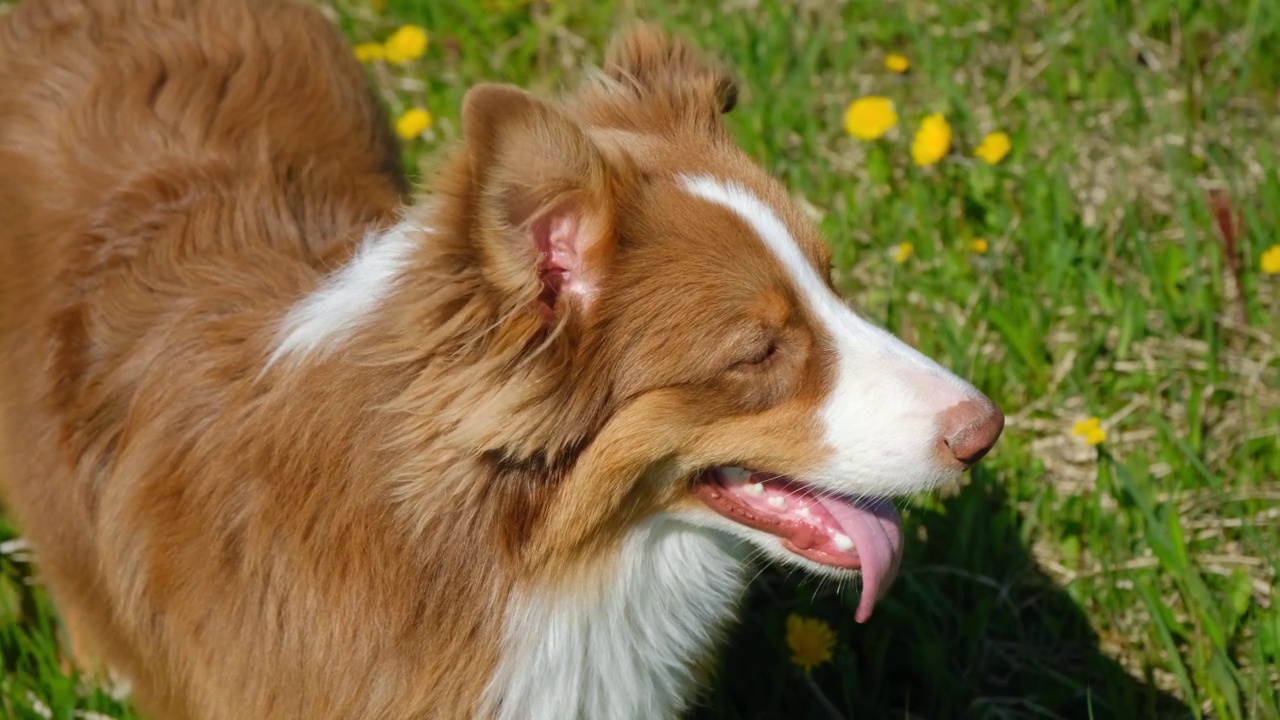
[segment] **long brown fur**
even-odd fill
[[[785,208],[785,196],[730,143],[718,116],[733,103],[733,85],[661,34],[640,28],[613,47],[602,78],[559,109],[505,87],[474,90],[463,111],[468,139],[435,182],[421,222],[433,228],[386,307],[341,353],[267,363],[286,312],[352,254],[361,236],[394,223],[407,193],[395,143],[350,51],[315,8],[280,0],[29,0],[0,18],[0,423],[6,497],[33,544],[82,663],[122,671],[144,710],[159,718],[449,718],[474,716],[501,649],[501,618],[513,591],[535,578],[581,578],[646,514],[687,501],[687,480],[699,465],[740,457],[799,468],[814,454],[812,412],[831,365],[791,297],[757,291],[748,250],[729,245],[722,229],[742,222],[645,183],[653,169],[719,167]],[[514,231],[558,210],[580,214],[594,238],[590,266],[610,269],[594,297],[533,311],[546,291],[535,250],[513,243]],[[757,327],[793,340],[765,381],[723,370],[761,342]],[[827,262],[816,235],[800,235],[816,266]],[[715,317],[714,327],[676,319]]]

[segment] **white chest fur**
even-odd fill
[[[536,592],[516,600],[507,614],[502,658],[486,695],[486,706],[502,720],[616,720],[672,718],[687,705],[695,692],[690,665],[709,649],[716,631],[732,617],[746,583],[742,547],[726,535],[685,523],[671,516],[660,516],[635,529],[626,540],[619,562],[600,591],[569,594]]]

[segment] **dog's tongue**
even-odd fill
[[[740,523],[779,536],[788,550],[815,562],[831,566],[861,570],[863,589],[856,617],[860,623],[869,618],[876,602],[883,596],[897,574],[902,546],[900,518],[891,502],[883,499],[860,500],[831,494],[788,478],[750,472],[740,468],[726,467],[713,471],[715,481],[701,484],[699,491],[702,500],[715,511]]]
[[[851,539],[861,564],[863,588],[856,617],[857,622],[865,622],[870,616],[876,602],[882,597],[896,577],[901,559],[902,538],[900,516],[889,500],[879,499],[857,504],[841,498],[819,496],[818,500]]]

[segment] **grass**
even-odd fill
[[[989,3],[741,0],[696,3],[481,0],[448,3],[394,0],[381,12],[357,0],[336,0],[331,10],[353,41],[381,40],[402,23],[420,24],[432,34],[427,55],[406,67],[369,68],[394,114],[424,106],[436,116],[433,127],[404,151],[413,171],[428,172],[458,133],[458,105],[469,84],[496,79],[551,93],[597,62],[610,30],[633,15],[662,21],[723,61],[741,84],[740,104],[727,120],[744,148],[789,185],[832,239],[841,281],[860,310],[968,377],[1006,408],[1009,424],[997,450],[956,491],[907,503],[909,545],[901,578],[870,624],[852,623],[856,593],[843,595],[796,575],[768,569],[756,582],[715,684],[694,714],[700,718],[1185,718],[1280,718],[1280,347],[1280,276],[1262,273],[1259,259],[1280,228],[1280,104],[1280,6],[1261,0],[995,0]],[[35,717],[35,698],[57,717],[131,717],[125,707],[62,670],[55,616],[26,558],[7,544],[0,553],[0,705],[13,718]],[[790,662],[783,627],[789,613],[826,620],[839,635],[833,660],[805,674]],[[868,144],[845,135],[842,114],[850,100],[869,93],[892,97],[903,122],[887,138]],[[913,128],[929,112],[943,112],[956,131],[952,155],[934,167],[914,167],[908,151]],[[974,160],[971,150],[990,129],[1009,132],[1014,152],[996,167]],[[1092,447],[1070,433],[1075,420],[1098,416],[1107,440]],[[886,52],[904,53],[913,65],[906,76],[882,68]],[[899,265],[892,255],[900,242],[911,242],[915,253]],[[987,254],[971,252],[974,237],[988,240]],[[15,533],[0,524],[0,542]]]

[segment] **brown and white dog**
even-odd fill
[[[420,204],[407,208],[395,144],[348,48],[315,8],[280,0],[28,0],[0,18],[0,455],[7,500],[31,540],[81,662],[128,678],[141,708],[158,718],[654,718],[676,716],[691,700],[748,578],[748,561],[757,554],[863,584],[858,617],[865,620],[896,574],[903,543],[890,496],[929,490],[954,478],[991,448],[1004,419],[978,391],[848,309],[831,286],[828,249],[782,188],[735,146],[720,119],[735,94],[726,78],[657,30],[637,26],[614,41],[601,74],[558,104],[497,84],[473,88],[462,109],[465,138]]]

